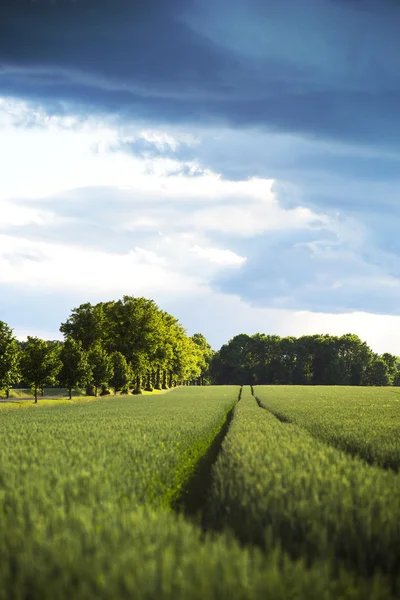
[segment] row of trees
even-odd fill
[[[339,337],[328,335],[311,335],[298,338],[259,334],[251,335],[242,334],[235,336],[215,354],[203,335],[197,333],[190,338],[178,320],[158,307],[152,300],[125,295],[121,300],[93,304],[85,303],[74,309],[60,328],[65,341],[46,341],[30,336],[26,342],[18,342],[7,324],[0,321],[0,388],[8,393],[11,387],[21,382],[32,388],[36,400],[44,385],[68,387],[70,398],[75,387],[86,387],[88,394],[108,393],[109,388],[126,393],[132,388],[135,394],[145,390],[164,389],[179,384],[197,383],[236,384],[384,385],[400,385],[397,357],[388,353],[381,355],[374,353],[357,335],[347,334]]]
[[[387,353],[380,355],[376,354],[357,335],[347,334],[339,337],[330,335],[307,335],[298,338],[259,334],[251,335],[241,334],[236,336],[221,348],[214,356],[211,367],[211,376],[214,383],[221,384],[271,384],[326,385],[371,385],[375,386],[400,385],[400,376],[397,366],[400,361],[397,356]]]
[[[121,300],[93,305],[86,303],[74,309],[68,319],[59,327],[65,338],[64,342],[50,342],[29,336],[27,342],[19,343],[14,337],[10,328],[0,321],[0,389],[6,390],[7,394],[12,386],[21,381],[30,386],[37,402],[38,394],[44,385],[60,385],[68,388],[70,397],[73,388],[85,386],[88,392],[97,395],[99,387],[106,394],[108,387],[126,392],[133,386],[135,394],[143,390],[164,389],[177,384],[197,383],[202,385],[208,382],[207,376],[213,352],[203,335],[197,333],[190,338],[177,319],[158,308],[154,301],[125,295]]]

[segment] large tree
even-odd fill
[[[9,391],[13,384],[17,383],[20,378],[20,371],[19,367],[20,355],[20,350],[19,345],[13,334],[12,329],[7,324],[0,320],[0,388],[6,391],[7,399],[9,396]]]
[[[91,374],[90,367],[87,354],[82,346],[82,342],[67,338],[62,347],[60,353],[60,358],[62,365],[58,377],[59,382],[68,389],[70,400],[72,397],[72,389],[81,385],[86,385],[89,383]]]
[[[47,342],[36,337],[29,337],[21,356],[21,372],[23,380],[30,385],[34,393],[35,403],[38,401],[38,392],[45,385],[53,385],[56,381],[56,379],[61,367],[61,362],[59,358],[60,350],[59,346],[52,342]]]

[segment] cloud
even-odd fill
[[[393,151],[381,153],[375,148],[305,138],[295,134],[229,128],[214,123],[207,127],[137,122],[93,114],[85,119],[81,113],[52,114],[44,106],[6,100],[0,104],[0,158],[3,170],[0,185],[0,285],[7,293],[0,294],[1,315],[22,335],[24,331],[45,331],[54,338],[59,324],[78,303],[118,297],[125,293],[151,296],[192,330],[203,330],[216,346],[241,330],[296,334],[318,331],[354,331],[381,348],[384,342],[395,348],[390,329],[398,331],[398,317],[374,316],[369,312],[397,314],[400,275],[397,257],[397,155]]]
[[[201,258],[204,258],[208,260],[212,263],[219,265],[230,266],[239,266],[245,263],[247,257],[242,257],[230,250],[223,250],[216,248],[212,248],[208,247],[204,248],[196,245],[191,248],[192,252]]]
[[[223,0],[219,2],[190,0],[135,2],[102,0],[81,2],[9,1],[4,5],[0,31],[1,86],[5,94],[46,101],[50,110],[60,113],[68,111],[68,104],[79,105],[84,113],[117,113],[125,120],[138,118],[162,124],[175,123],[264,127],[271,131],[296,133],[308,136],[398,149],[400,127],[397,117],[400,89],[397,82],[400,63],[398,29],[399,3],[389,0],[321,0],[317,5],[314,0],[278,2]]]

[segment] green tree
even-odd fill
[[[109,385],[110,381],[113,376],[113,365],[109,354],[103,349],[99,343],[98,343],[89,350],[88,355],[88,360],[91,372],[91,383],[93,384],[95,391],[95,396],[97,396],[99,386],[100,387]]]
[[[388,368],[390,383],[393,383],[396,377],[398,372],[397,365],[399,361],[398,357],[389,353],[384,353],[381,357],[382,359],[386,364]]]
[[[20,349],[17,341],[13,335],[12,330],[6,323],[0,321],[0,389],[4,389],[8,399],[9,395],[9,391],[13,384],[18,382],[20,378],[20,371],[19,367],[20,355]]]
[[[61,367],[58,377],[60,384],[68,388],[69,396],[70,400],[72,397],[72,388],[82,385],[86,385],[90,380],[91,374],[87,354],[83,349],[81,341],[76,341],[71,338],[67,338],[62,346],[60,353]]]
[[[204,385],[208,377],[211,363],[214,355],[214,352],[211,346],[207,341],[204,335],[200,333],[195,333],[191,338],[194,343],[198,346],[201,352],[199,356],[199,365],[200,369],[199,384]]]
[[[212,366],[213,377],[216,384],[251,385],[255,383],[255,372],[260,361],[257,355],[255,339],[247,334],[240,334],[235,336],[226,344],[222,346],[219,352],[215,355]]]
[[[390,376],[389,369],[387,364],[382,358],[378,356],[374,356],[368,365],[365,371],[363,381],[364,385],[375,386],[388,386],[390,383]]]
[[[100,303],[94,306],[89,303],[85,303],[73,309],[70,316],[65,323],[61,323],[60,330],[66,338],[71,338],[76,341],[80,341],[84,350],[88,350],[97,343],[102,341],[105,335],[104,328],[104,303]]]
[[[36,404],[38,400],[38,391],[42,389],[44,385],[53,385],[61,368],[61,363],[59,357],[59,348],[55,343],[45,341],[36,337],[29,337],[21,356],[21,372],[23,380],[27,382],[32,388]]]
[[[131,380],[132,376],[132,372],[130,367],[125,357],[121,353],[116,351],[111,354],[110,357],[112,365],[113,374],[109,380],[109,384],[114,388],[114,393],[128,386]]]

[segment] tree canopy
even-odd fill
[[[388,353],[379,357],[355,334],[346,334],[341,336],[323,335],[308,335],[297,338],[260,334],[251,335],[241,334],[234,337],[215,354],[210,367],[213,382],[220,384],[251,384],[344,385],[388,385],[396,381],[398,358]]]

